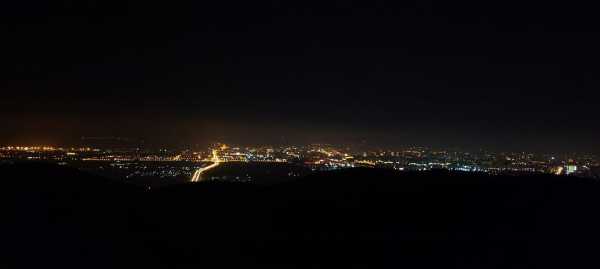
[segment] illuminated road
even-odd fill
[[[192,177],[191,182],[197,182],[202,181],[202,174],[212,169],[217,167],[221,164],[221,160],[218,158],[217,151],[213,150],[212,154],[213,156],[211,160],[213,162],[211,165],[197,169]]]

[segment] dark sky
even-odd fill
[[[175,144],[204,143],[215,140],[249,143],[282,142],[326,142],[349,143],[364,140],[373,145],[416,145],[481,147],[499,149],[600,151],[600,65],[599,22],[595,9],[590,6],[524,1],[493,3],[486,1],[290,1],[25,1],[2,4],[0,8],[2,41],[1,50],[0,143],[68,143],[81,136],[117,136],[138,137],[159,143]]]

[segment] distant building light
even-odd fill
[[[569,175],[575,173],[578,169],[578,167],[574,165],[568,165],[566,168],[566,174]]]

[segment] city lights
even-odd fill
[[[368,151],[354,150],[350,147],[345,147],[321,144],[272,146],[233,146],[217,143],[205,150],[177,149],[162,148],[157,150],[145,150],[138,148],[124,149],[108,148],[100,149],[89,146],[77,147],[58,147],[45,145],[23,146],[6,146],[0,148],[0,160],[11,160],[44,161],[68,165],[88,171],[106,171],[107,167],[118,170],[128,178],[153,176],[167,179],[175,177],[186,179],[192,183],[222,177],[205,177],[204,175],[226,163],[253,164],[288,164],[308,169],[312,171],[325,171],[360,167],[371,168],[392,169],[398,171],[423,171],[442,170],[493,174],[548,174],[587,177],[597,177],[597,168],[600,164],[596,156],[577,154],[559,157],[555,154],[537,154],[521,152],[506,152],[502,153],[482,151],[476,152],[453,150],[430,149],[425,147],[409,147],[401,149],[380,149]],[[298,174],[291,172],[287,172],[283,174]],[[251,180],[249,175],[245,180]]]

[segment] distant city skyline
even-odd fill
[[[313,171],[323,171],[358,168],[375,168],[402,171],[425,171],[440,170],[481,173],[493,175],[529,175],[544,174],[565,175],[594,178],[598,176],[600,160],[598,156],[587,154],[537,154],[523,151],[517,152],[469,151],[455,149],[437,149],[424,147],[388,148],[372,149],[322,144],[300,145],[268,145],[256,146],[215,143],[207,147],[171,148],[141,148],[136,144],[126,144],[134,141],[117,138],[94,138],[87,141],[94,144],[78,147],[28,146],[16,146],[0,147],[0,161],[22,161],[47,162],[72,167],[120,180],[136,180],[148,187],[166,185],[184,182],[199,182],[209,180],[217,180],[253,182],[254,175],[248,173],[260,173],[259,177],[278,178],[282,180],[309,174]],[[271,169],[276,169],[278,174],[270,174]],[[161,178],[158,182],[152,181]]]

